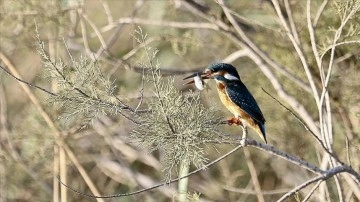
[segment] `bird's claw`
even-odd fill
[[[237,126],[241,125],[242,127],[242,123],[239,118],[232,117],[232,118],[227,119],[228,126],[229,125],[237,125]]]

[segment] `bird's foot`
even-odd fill
[[[232,118],[228,118],[227,121],[228,125],[237,125],[237,126],[241,125],[242,126],[243,125],[239,118],[231,117]]]

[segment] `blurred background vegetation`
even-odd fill
[[[246,54],[230,60],[228,56],[242,49],[236,41],[229,37],[229,33],[236,33],[219,5],[213,0],[180,1],[176,0],[0,0],[0,46],[1,66],[11,67],[25,80],[55,92],[60,91],[57,83],[48,77],[38,49],[37,29],[49,58],[60,59],[66,64],[71,65],[70,53],[76,59],[82,56],[96,60],[103,74],[116,86],[115,93],[122,101],[135,109],[140,100],[143,79],[141,64],[147,58],[134,36],[139,25],[147,35],[146,44],[159,50],[156,58],[160,63],[162,77],[175,76],[174,86],[187,95],[191,86],[183,86],[182,78],[192,72],[203,69],[210,64],[226,59],[236,66],[241,77],[258,102],[265,116],[269,144],[281,150],[301,158],[320,167],[324,153],[311,136],[293,116],[263,92],[261,87],[277,97],[276,90],[265,73]],[[78,195],[59,185],[55,176],[60,175],[65,183],[82,192],[103,195],[130,192],[162,182],[165,178],[160,161],[166,151],[156,151],[151,154],[128,135],[138,126],[122,116],[98,114],[88,127],[79,129],[82,125],[82,119],[59,120],[63,108],[53,104],[46,93],[33,89],[27,94],[16,80],[0,70],[0,201],[60,201],[89,201],[89,198]],[[310,178],[313,174],[297,166],[257,149],[249,148],[247,155],[241,150],[189,179],[189,194],[199,194],[199,201],[260,201],[255,185],[261,188],[261,193],[266,201],[274,201],[295,186]],[[328,89],[330,98],[333,132],[333,150],[344,162],[349,156],[354,170],[360,170],[360,93],[360,53],[359,42],[336,47],[334,65]],[[226,0],[226,5],[236,13],[236,19],[247,36],[287,72],[302,81],[308,86],[306,75],[298,56],[279,21],[271,1],[266,0],[252,1]],[[330,1],[312,0],[312,17],[316,16],[318,9],[326,2],[324,9],[316,25],[317,48],[322,54],[329,47],[346,6],[342,1]],[[289,1],[292,14],[303,50],[316,85],[321,86],[320,73],[312,52],[306,18],[306,2],[302,0]],[[301,88],[276,69],[271,70],[287,92],[303,105],[318,126],[318,110],[309,88]],[[176,185],[161,188],[129,197],[107,199],[107,201],[173,201],[176,195]],[[217,105],[217,117],[222,118],[230,115],[217,98],[216,87],[210,81],[209,89],[201,92],[202,103],[206,106]],[[310,201],[339,201],[334,180],[330,179],[325,187],[316,192]],[[344,28],[340,41],[359,41],[359,27],[360,15],[356,14]],[[346,178],[340,178],[345,201],[360,201],[360,189]],[[205,157],[210,161],[220,156],[234,146],[227,144],[206,144]],[[241,136],[241,129],[233,126],[219,126],[222,132],[236,136]],[[147,103],[154,95],[150,87],[145,87],[142,109],[146,109]],[[300,200],[311,190],[311,186],[288,201]],[[230,29],[225,32],[216,27],[216,22],[221,22]],[[254,184],[250,170],[257,174],[258,184]],[[290,18],[285,10],[286,4],[280,1],[284,16]],[[328,64],[331,54],[324,54],[324,65]],[[250,138],[258,139],[254,132],[250,130]],[[66,147],[58,147],[59,138]],[[346,1],[359,5],[359,1]]]

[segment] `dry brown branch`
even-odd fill
[[[6,180],[5,175],[6,169],[5,164],[2,159],[5,159],[4,149],[2,143],[3,142],[5,142],[5,139],[8,139],[8,132],[9,134],[8,127],[7,110],[7,105],[4,92],[3,86],[0,82],[0,135],[0,157],[0,192],[3,193],[0,197],[0,201],[5,201],[6,195],[5,188]]]
[[[244,57],[248,55],[248,51],[246,50],[239,50],[237,51],[236,51],[232,53],[222,60],[222,62],[227,63],[231,63],[238,59],[242,57]]]
[[[299,158],[300,157],[293,156],[287,153],[277,149],[271,145],[263,144],[253,140],[249,140],[247,141],[248,145],[267,152],[268,153],[279,157],[298,166],[308,170],[314,173],[323,174],[325,171],[310,163]]]
[[[53,163],[54,161],[53,170],[53,202],[59,202],[60,200],[60,185],[57,181],[57,178],[54,176],[59,176],[59,166],[60,168],[59,159],[59,155],[57,155],[59,150],[57,145],[55,145],[54,148],[54,154]]]

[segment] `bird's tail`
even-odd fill
[[[266,136],[265,128],[265,124],[258,123],[258,126],[259,130],[256,130],[259,135],[264,142],[267,143]]]

